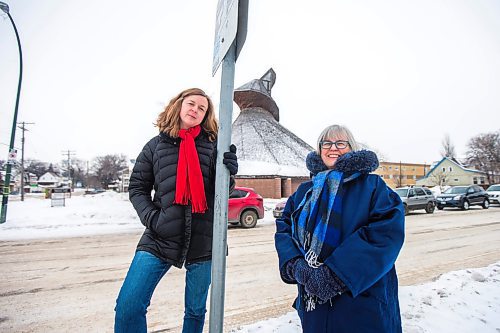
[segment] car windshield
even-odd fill
[[[461,194],[466,193],[467,187],[452,187],[443,192],[445,194]]]
[[[395,189],[395,192],[401,197],[406,197],[408,192],[408,189],[404,188],[400,188],[402,189]]]
[[[490,186],[487,190],[488,191],[500,191],[500,185],[494,185]]]

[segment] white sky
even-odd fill
[[[500,261],[484,268],[473,268],[444,274],[434,281],[425,284],[410,286],[400,286],[399,293],[403,330],[406,333],[498,332],[500,325]],[[8,222],[0,225],[0,240],[42,239],[115,233],[140,232],[144,229],[128,199],[128,193],[107,192],[99,195],[83,196],[75,193],[71,199],[66,199],[66,207],[50,207],[51,200],[36,199],[29,193],[25,201],[13,200],[9,202]],[[301,333],[300,322],[295,311],[290,307],[290,314],[277,318],[272,318],[249,325],[243,325],[234,333]],[[258,225],[275,224],[271,209],[281,200],[264,198],[265,215],[263,220],[259,220]]]
[[[272,94],[280,109],[281,124],[312,145],[325,125],[336,123],[347,125],[358,139],[383,153],[388,160],[422,163],[440,159],[441,141],[448,132],[460,158],[464,156],[468,140],[478,134],[500,129],[500,2],[496,0],[421,0],[342,1],[318,0],[313,2],[252,0],[250,4],[247,40],[236,65],[235,88],[260,76],[272,66],[278,75]],[[220,69],[215,78],[211,76],[213,45],[217,1],[116,1],[8,0],[21,40],[24,59],[24,74],[18,121],[34,122],[27,134],[25,156],[55,163],[63,159],[62,150],[73,150],[76,158],[87,160],[109,153],[121,153],[135,159],[143,145],[157,132],[152,125],[164,104],[181,90],[195,85],[204,89],[218,102],[220,87]],[[6,159],[11,129],[18,75],[18,52],[14,33],[7,17],[2,14],[0,23],[0,159]],[[20,147],[21,130],[17,130],[16,146]]]

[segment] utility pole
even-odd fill
[[[25,143],[25,131],[29,131],[26,129],[26,125],[36,124],[35,123],[27,122],[20,122],[21,126],[17,126],[22,130],[22,136],[21,143],[22,141],[22,146],[21,153],[22,151],[21,158],[21,201],[24,201],[24,184],[25,186],[24,179],[25,175],[24,174],[24,157],[25,147],[24,149]]]
[[[402,181],[402,165],[400,160],[399,165],[399,186],[403,186]]]
[[[68,181],[72,182],[70,187],[71,189],[73,188],[73,184],[71,174],[71,157],[76,155],[76,152],[68,149],[67,151],[62,151],[63,156],[66,156],[67,160],[68,171]]]

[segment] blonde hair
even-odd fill
[[[348,142],[350,147],[352,151],[356,151],[360,150],[360,146],[356,141],[350,130],[346,127],[341,125],[330,125],[323,130],[318,139],[317,142],[316,150],[319,155],[321,155],[321,149],[320,142],[326,139],[341,137],[345,137]]]
[[[183,99],[189,96],[196,95],[205,97],[207,99],[208,105],[204,118],[200,125],[207,134],[211,142],[216,141],[218,130],[218,124],[215,115],[214,107],[210,97],[208,97],[204,91],[198,88],[190,88],[181,92],[170,100],[169,104],[165,107],[164,111],[160,113],[155,124],[159,129],[160,131],[165,133],[172,137],[178,137],[181,122],[180,117],[180,112]]]

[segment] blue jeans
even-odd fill
[[[172,265],[163,261],[152,254],[144,251],[137,251],[134,257],[116,302],[115,312],[115,332],[132,332],[136,333],[147,332],[146,314],[151,298],[156,287],[159,282]],[[206,302],[211,281],[211,261],[205,261],[186,265],[185,304],[183,327],[183,333],[203,332],[206,309]]]

